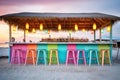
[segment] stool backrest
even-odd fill
[[[117,47],[120,48],[120,42],[117,42]]]

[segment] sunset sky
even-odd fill
[[[73,13],[77,13],[96,12],[109,14],[113,15],[118,16],[120,17],[120,0],[0,0],[0,16],[3,15],[12,13],[25,12],[52,12]],[[7,24],[1,21],[0,24],[0,42],[4,42],[8,41],[8,33],[9,29]],[[120,34],[120,22],[118,23],[116,23],[113,27],[113,37],[120,38],[120,36],[117,34]],[[107,37],[108,35],[108,33],[104,33],[104,35],[102,36]]]

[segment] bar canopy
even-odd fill
[[[52,30],[56,31],[58,30],[58,25],[62,27],[59,27],[60,28],[62,29],[60,30],[73,30],[74,32],[75,28],[75,24],[76,25],[78,26],[78,30],[86,29],[87,30],[93,30],[93,24],[95,23],[97,27],[96,26],[96,30],[99,29],[101,29],[107,26],[114,24],[114,22],[118,21],[119,19],[120,21],[120,17],[115,16],[101,13],[35,13],[23,12],[21,13],[9,14],[1,16],[0,15],[1,20],[3,20],[9,24],[10,25],[14,25],[18,26],[18,29],[23,30],[27,29],[26,28],[26,23],[29,24],[29,31],[32,31],[33,28],[37,30],[41,29],[40,28],[41,23],[43,26],[43,30]]]

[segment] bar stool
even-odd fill
[[[95,54],[95,58],[96,56],[95,60],[96,59],[99,67],[98,53],[99,52],[95,49],[90,49],[89,52],[89,56],[88,54],[89,60],[89,66],[91,66],[91,63],[92,59],[95,59],[91,57]]]
[[[44,60],[44,64],[46,65],[47,64],[47,60],[45,59],[47,59],[46,50],[44,49],[38,49],[37,55],[36,66],[38,63],[39,59]],[[43,57],[40,56],[40,54],[43,54]]]
[[[50,52],[50,56],[49,65],[51,65],[53,56],[53,54],[54,54],[57,56],[53,58],[56,58],[57,62],[58,66],[59,65],[58,52],[58,50],[56,49],[51,49]]]
[[[17,57],[18,64],[21,64],[23,61],[24,60],[20,58],[23,58],[22,50],[20,49],[13,49],[13,52],[11,56],[11,62],[12,64]],[[22,61],[22,62],[21,63],[21,61]]]
[[[28,49],[26,55],[25,61],[25,65],[26,65],[28,58],[30,60],[31,58],[33,63],[35,66],[35,58],[36,50],[34,49]],[[29,57],[29,55],[30,54],[33,56]]]
[[[67,50],[66,63],[66,67],[68,63],[69,58],[70,59],[73,59],[74,65],[76,65],[75,55],[75,51],[77,50]],[[70,56],[70,53],[72,53],[72,58],[68,57]]]
[[[85,52],[84,50],[77,50],[77,66],[79,64],[79,60],[83,59],[84,63],[84,65],[86,65],[86,61]],[[82,58],[79,58],[80,54],[81,52],[82,54]]]
[[[106,53],[107,55],[107,57],[106,57],[109,61],[110,67],[111,65],[111,61],[110,56],[109,49],[101,49],[100,52],[102,55],[102,67],[104,65],[105,55]]]

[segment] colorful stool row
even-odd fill
[[[34,49],[28,49],[26,54],[25,61],[25,63],[24,60],[21,58],[23,58],[22,49],[14,49],[12,54],[11,57],[11,62],[12,64],[14,60],[17,60],[18,64],[24,63],[26,66],[28,60],[32,60],[32,62],[35,66],[35,64],[38,65],[38,62],[41,58],[42,62],[43,60],[45,65],[47,64],[47,51],[44,49],[38,49],[37,52],[37,59],[35,59],[36,55],[34,54],[36,54],[36,50]],[[66,63],[67,66],[69,62],[69,60],[73,60],[74,65],[78,65],[79,64],[79,60],[83,60],[84,64],[85,65],[86,65],[86,61],[85,50],[73,50],[67,50]],[[98,65],[99,65],[99,58],[98,51],[95,49],[90,49],[88,55],[89,66],[91,66],[92,62],[92,59],[96,60]],[[103,67],[104,63],[104,60],[106,59],[110,60],[109,61],[110,66],[111,64],[110,54],[108,49],[104,49],[100,50],[100,53],[102,57],[101,56],[102,63],[101,63]],[[53,64],[52,63],[52,60],[53,58],[56,59],[58,65],[59,65],[58,52],[58,50],[56,49],[52,49],[50,50],[50,54],[49,65]],[[77,51],[77,60],[75,56],[76,52]],[[82,52],[82,58],[79,57]],[[40,58],[40,54],[43,54],[42,58],[41,56]],[[54,54],[57,56],[53,57],[53,55]],[[71,53],[72,55],[72,57],[68,57],[70,56]],[[107,54],[107,58],[105,58],[105,54],[106,56]],[[94,59],[92,56],[94,56],[95,55]],[[30,57],[27,55],[31,55]]]

